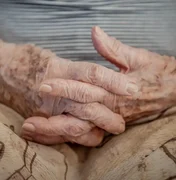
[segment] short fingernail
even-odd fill
[[[39,89],[40,93],[42,91],[43,92],[50,93],[52,91],[52,87],[51,86],[46,84],[42,84]]]
[[[35,132],[36,129],[35,129],[34,125],[29,123],[25,123],[22,127],[23,130],[30,132]]]
[[[116,135],[123,133],[125,130],[125,125],[126,124],[122,123],[119,125],[119,129],[118,132],[113,133]]]
[[[127,92],[132,95],[138,92],[138,86],[133,83],[128,83],[127,86]]]

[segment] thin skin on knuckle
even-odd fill
[[[97,110],[97,103],[91,103],[84,106],[84,108],[83,113],[84,111],[84,119],[89,120],[94,120],[96,118]]]
[[[59,81],[59,82],[57,81],[53,83],[54,87],[53,87],[55,90],[54,95],[62,97],[65,97],[70,99],[74,98],[71,96],[73,95],[72,91],[72,87],[67,81],[63,80]]]
[[[73,92],[69,90],[71,89],[69,83],[65,82],[65,88],[63,89],[65,92],[66,97],[70,98],[71,99],[73,94],[71,93]]]
[[[67,72],[66,73],[69,79],[76,80],[82,80],[81,74],[79,70],[80,68],[80,67],[84,66],[84,62],[82,62],[70,61],[68,65]]]
[[[106,87],[108,89],[114,89],[115,83],[116,82],[115,79],[116,78],[112,72],[109,79],[109,80]]]
[[[83,88],[83,86],[81,86],[77,92],[77,94],[80,99],[80,101],[84,102],[85,103],[86,103],[93,99],[92,97],[94,96],[92,95],[91,91],[87,90],[89,89]]]
[[[109,93],[105,93],[102,95],[100,103],[104,105],[107,105],[105,106],[114,112],[115,112],[118,102],[117,100],[117,96],[115,94],[108,92]]]
[[[118,76],[114,76],[113,81],[114,79],[114,85],[116,81],[117,83],[117,79],[118,81],[117,85],[116,83],[116,88],[119,90],[125,88],[126,87],[125,78],[125,76],[121,74],[116,75]],[[126,89],[123,90],[125,91]]]
[[[107,119],[109,119],[111,115],[109,113],[108,117],[107,114],[108,112],[111,113],[110,110],[108,111],[108,109],[105,108],[104,105],[97,103],[93,103],[86,105],[84,112],[85,112],[84,117],[85,118],[88,120],[89,120],[95,124],[103,129],[105,129],[111,131],[112,131],[113,128],[114,130],[114,125],[110,123],[108,123]],[[113,117],[114,121],[116,118],[117,117]]]
[[[94,64],[92,65],[88,68],[88,78],[90,82],[90,83],[95,84],[102,82],[98,80],[100,79],[98,78],[102,79],[101,78],[101,76],[99,77],[99,73],[100,75],[101,73],[100,74],[100,69],[99,65]]]

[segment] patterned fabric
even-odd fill
[[[119,136],[110,137],[104,141],[102,145],[96,148],[92,148],[63,144],[57,145],[53,147],[49,146],[45,146],[24,140],[19,137],[21,125],[23,121],[23,118],[12,110],[0,104],[0,180],[122,180],[172,180],[176,180],[176,119],[176,115],[156,120],[149,123],[144,123],[140,125],[134,126],[126,130],[126,132]],[[176,107],[167,111],[170,113],[176,114]]]
[[[34,43],[40,46],[50,49],[58,54],[59,56],[73,60],[81,60],[94,62],[111,67],[112,67],[97,54],[92,45],[91,38],[91,26],[98,25],[111,35],[132,46],[145,48],[163,54],[176,55],[176,1],[174,0],[115,0],[0,0],[0,38],[7,41],[13,42]]]

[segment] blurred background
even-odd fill
[[[42,47],[50,49],[56,53],[61,57],[73,60],[77,60],[95,62],[111,68],[114,68],[96,53],[92,45],[91,36],[91,27],[97,25],[104,29],[107,33],[132,46],[144,48],[163,54],[176,56],[176,0],[0,0],[0,38],[8,42],[23,43],[34,43]]]

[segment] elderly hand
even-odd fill
[[[135,96],[127,97],[122,96],[117,98],[115,105],[116,107],[115,112],[121,114],[125,121],[130,121],[134,120],[154,114],[155,115],[165,110],[176,103],[176,90],[175,92],[176,84],[176,61],[174,57],[162,56],[158,54],[142,49],[133,48],[121,43],[121,42],[103,32],[99,27],[93,28],[92,37],[94,46],[99,53],[109,61],[114,64],[121,69],[121,72],[127,75],[132,78],[136,81],[139,88],[138,92]]]
[[[101,55],[121,69],[121,73],[125,74],[130,78],[135,79],[141,91],[134,96],[119,96],[112,94],[105,97],[103,102],[111,102],[107,106],[115,112],[120,114],[127,121],[132,121],[144,117],[151,115],[156,114],[166,109],[176,103],[175,97],[175,85],[176,63],[175,58],[171,57],[163,56],[141,49],[133,48],[123,44],[119,41],[114,38],[110,37],[99,28],[95,26],[92,31],[92,38],[94,46]],[[62,141],[60,135],[59,137],[57,131],[52,135],[46,132],[40,133],[31,133],[30,135],[33,139],[46,144],[50,144],[54,143],[71,141],[79,143],[85,145],[98,145],[102,139],[104,135],[102,130],[94,127],[89,132],[85,131],[85,134],[77,137],[71,136],[62,136]],[[49,80],[44,83],[52,87],[50,92],[47,93],[51,95],[59,96],[60,92],[58,89],[58,84],[53,81],[54,80]],[[26,120],[30,122],[40,130],[40,126],[38,122],[31,119]],[[79,112],[70,111],[69,113],[77,116]],[[45,127],[46,130],[50,121],[44,119],[40,121],[46,121],[48,122]],[[113,121],[109,121],[110,124]]]
[[[136,92],[136,87],[133,79],[129,78],[122,74],[113,71],[104,67],[95,64],[83,62],[71,62],[71,61],[59,58],[49,51],[41,49],[32,45],[18,45],[1,42],[0,45],[0,56],[1,94],[0,100],[20,113],[25,117],[29,117],[33,115],[45,117],[50,119],[40,118],[35,118],[26,121],[23,127],[22,135],[25,137],[27,132],[36,132],[41,135],[44,134],[52,136],[62,136],[66,139],[64,136],[80,136],[90,131],[95,125],[109,132],[116,134],[124,131],[125,125],[123,118],[119,115],[110,110],[112,103],[107,97],[112,97],[112,92],[116,92],[117,94],[130,95]],[[95,127],[92,131],[95,135],[99,134],[103,135],[103,131]],[[47,81],[52,82],[52,86],[48,86]],[[89,145],[97,144],[97,140],[94,144],[92,141]],[[82,136],[80,140],[81,145],[83,140]],[[99,138],[98,142],[100,142],[102,138]],[[49,91],[52,95],[48,95]]]

